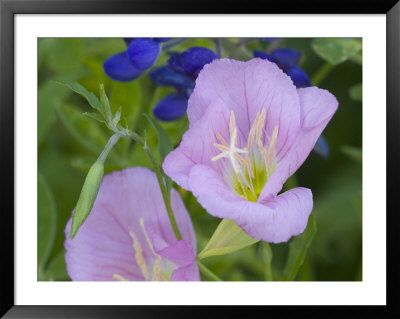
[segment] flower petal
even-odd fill
[[[182,240],[180,240],[162,250],[156,252],[162,257],[171,261],[176,265],[180,267],[185,266],[195,261],[195,253],[193,249],[189,244]]]
[[[317,140],[337,109],[339,103],[334,96],[326,90],[320,89],[316,87],[311,87],[298,90],[301,106],[301,118],[302,128],[291,148],[287,153],[282,155],[282,159],[279,163],[275,171],[268,180],[261,193],[259,198],[259,202],[265,201],[274,196],[281,190],[284,183],[302,164],[312,150]]]
[[[245,230],[248,235],[254,238],[275,243],[286,242],[290,237],[295,236],[303,232],[307,224],[308,217],[311,212],[313,204],[311,190],[303,188],[296,188],[284,193],[272,199],[265,204],[250,202],[242,199],[234,194],[213,169],[204,165],[198,165],[193,167],[190,173],[189,186],[199,202],[211,215],[222,218],[226,218],[234,220],[237,224]]]
[[[185,189],[190,189],[187,182],[191,168],[197,164],[204,164],[214,168],[222,175],[223,168],[220,161],[213,162],[211,159],[218,154],[218,150],[212,145],[218,142],[215,135],[218,131],[225,140],[229,140],[229,109],[221,100],[217,99],[208,108],[202,119],[197,122],[183,135],[182,140],[178,148],[168,154],[163,163],[163,169],[167,175],[171,177],[175,182]]]
[[[135,68],[132,64],[127,56],[126,52],[122,52],[108,58],[103,64],[103,68],[106,74],[112,79],[118,81],[124,82],[133,80],[137,78],[141,75],[141,71]]]
[[[168,66],[172,69],[177,71],[182,72],[190,76],[197,76],[198,73],[205,65],[218,58],[218,56],[212,50],[202,47],[193,47],[183,52],[178,54],[174,54],[168,61]]]
[[[174,71],[168,67],[164,66],[164,67],[155,68],[150,71],[150,76],[154,84],[158,85],[171,86],[183,90],[192,89],[194,86],[194,81],[187,76],[179,72]]]
[[[153,38],[154,41],[159,42],[166,42],[171,40],[173,38]]]
[[[97,280],[106,281],[113,280],[115,274],[130,280],[143,280],[144,278],[135,258],[135,253],[133,234],[142,249],[143,260],[148,264],[154,257],[139,221],[142,217],[146,225],[150,225],[152,230],[160,236],[164,243],[169,245],[174,244],[176,240],[168,217],[155,174],[148,169],[136,167],[114,172],[104,177],[91,213],[72,241],[69,237],[71,219],[65,228],[66,240],[64,244],[67,252],[66,257],[67,270],[72,280],[82,280],[86,281]],[[193,228],[188,214],[177,191],[172,190],[171,204],[183,239],[195,249],[196,245]]]
[[[170,280],[173,281],[200,281],[200,276],[198,268],[196,262],[194,262],[186,266],[178,268],[173,272]]]
[[[171,93],[158,102],[154,109],[153,108],[153,113],[157,119],[164,121],[173,121],[178,119],[183,116],[186,112],[187,106],[187,98],[175,93]]]
[[[273,50],[270,54],[275,60],[279,67],[286,71],[287,68],[295,67],[299,63],[301,56],[301,55],[300,51],[293,49],[287,48],[283,48],[281,49],[277,49]]]
[[[265,129],[268,136],[272,136],[275,126],[279,126],[276,148],[278,156],[282,153],[286,152],[293,142],[300,128],[300,104],[296,89],[289,77],[272,62],[256,58],[245,62],[227,59],[218,59],[205,66],[198,76],[193,94],[189,98],[187,114],[189,118],[190,127],[196,123],[203,115],[211,102],[219,98],[237,115],[237,128],[246,138],[258,112],[263,108],[267,111]]]
[[[311,83],[308,76],[304,71],[297,67],[290,67],[292,68],[285,69],[285,73],[290,76],[290,77],[292,80],[294,85],[299,88],[302,87],[307,87],[311,86]]]
[[[261,51],[255,50],[254,52],[253,50],[254,57],[258,57],[259,58],[268,60],[268,61],[276,63],[276,61],[273,56],[270,55],[266,53]]]
[[[279,40],[281,38],[261,38],[261,40],[269,42],[271,42]]]
[[[129,45],[127,49],[127,54],[131,62],[134,67],[140,70],[144,70],[150,68],[153,64],[157,58],[160,51],[160,44],[152,39],[146,38],[135,38]]]

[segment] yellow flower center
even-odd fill
[[[235,116],[233,111],[230,112],[229,130],[230,134],[230,141],[229,145],[220,134],[216,132],[216,138],[220,143],[213,144],[221,153],[213,157],[211,161],[216,161],[224,158],[224,177],[230,187],[237,195],[246,200],[256,202],[265,184],[274,171],[276,166],[275,150],[278,132],[278,125],[273,129],[272,136],[267,136],[265,130],[266,110],[264,109],[260,112],[258,112],[249,133],[247,141],[247,146],[243,148],[237,147],[237,130]],[[267,147],[263,141],[264,137],[266,137]]]

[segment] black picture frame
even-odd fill
[[[28,0],[0,0],[0,16],[1,22],[0,55],[1,61],[0,70],[0,179],[2,183],[1,200],[1,218],[0,243],[2,243],[0,267],[1,271],[0,282],[0,314],[6,318],[138,318],[193,317],[226,316],[228,311],[243,317],[249,315],[249,311],[260,310],[267,316],[297,315],[297,317],[322,315],[327,316],[351,316],[370,315],[377,318],[400,317],[398,302],[399,270],[398,254],[399,234],[399,205],[396,199],[398,188],[395,183],[399,178],[400,147],[398,140],[400,133],[400,18],[400,3],[395,0],[320,1],[316,0],[302,1],[269,2],[259,3],[247,0],[245,4],[237,4],[205,0],[200,2],[149,0],[54,0],[50,1]],[[164,306],[16,306],[14,302],[14,179],[15,175],[14,132],[14,22],[16,14],[114,14],[125,13],[147,14],[219,14],[223,13],[268,14],[289,13],[304,14],[386,14],[387,22],[387,103],[386,107],[387,117],[387,151],[386,155],[387,199],[387,306],[334,306],[302,307],[298,306],[286,307],[270,306],[267,311],[260,306],[246,307],[222,307],[182,306],[178,307]]]

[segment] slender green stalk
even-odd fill
[[[270,246],[269,243],[265,242],[263,242],[263,252],[264,262],[265,276],[265,280],[268,281],[273,281],[272,269],[271,265],[272,259],[272,251]]]
[[[157,178],[163,198],[171,225],[175,235],[178,240],[181,240],[182,238],[173,213],[170,200],[170,193],[167,189],[167,187],[164,181],[163,175],[159,165],[158,164],[156,159],[151,151],[148,147],[146,142],[137,134],[133,132],[129,131],[120,131],[120,135],[121,134],[132,139],[141,145],[146,153],[156,174]]]
[[[198,260],[197,259],[197,263],[201,272],[209,279],[212,281],[222,281],[222,279],[220,278],[215,274],[201,262]]]
[[[333,68],[333,65],[327,62],[321,66],[314,74],[311,79],[311,83],[316,86],[317,86],[321,83],[323,79],[325,79],[328,74],[330,73]]]
[[[104,163],[109,153],[121,136],[120,134],[116,133],[115,134],[111,136],[109,140],[103,150],[99,156],[97,161],[104,165]]]

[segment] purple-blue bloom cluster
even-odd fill
[[[159,101],[153,110],[155,117],[163,121],[171,121],[176,120],[186,113],[188,99],[193,91],[195,85],[195,81],[199,73],[204,66],[219,57],[212,51],[203,47],[193,47],[181,53],[173,53],[167,62],[165,66],[153,69],[150,73],[151,79],[156,85],[169,86],[175,88],[176,92],[169,94]]]
[[[301,58],[301,54],[298,50],[286,48],[281,49],[276,49],[268,54],[264,52],[260,51],[254,51],[254,56],[276,63],[279,68],[283,70],[286,74],[290,76],[294,84],[298,87],[307,87],[311,85],[308,75],[301,69],[297,66]]]
[[[140,76],[143,71],[151,67],[156,61],[161,49],[161,42],[169,41],[170,38],[126,38],[124,39],[127,46],[127,50],[110,57],[104,62],[103,67],[104,71],[111,79],[122,82],[132,81]]]

